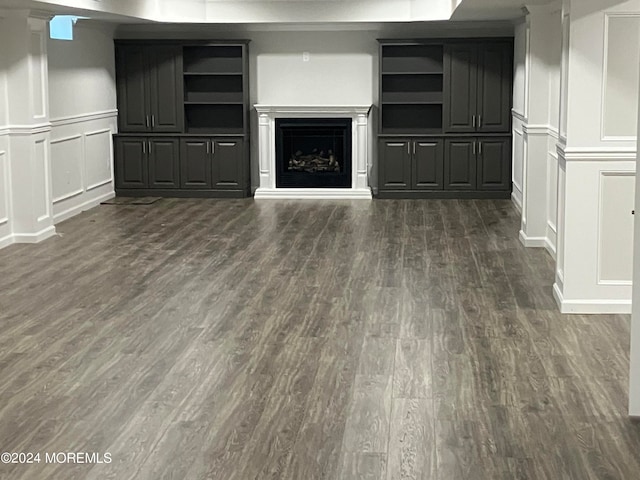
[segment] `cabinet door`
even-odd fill
[[[470,44],[462,44],[460,45],[450,45],[445,48],[444,100],[444,128],[447,133],[475,132],[477,99],[477,46]]]
[[[211,189],[211,170],[212,163],[211,158],[211,143],[210,139],[202,138],[188,138],[181,141],[180,162],[180,184],[182,188],[205,189]]]
[[[513,72],[512,67],[512,46],[508,43],[497,43],[493,44],[480,45],[478,53],[478,66],[477,131],[484,132],[509,132],[510,127],[512,96],[511,88]]]
[[[213,144],[212,181],[214,188],[236,189],[242,187],[243,169],[243,161],[244,155],[242,139],[216,139]]]
[[[152,188],[180,188],[179,158],[179,140],[170,138],[153,138],[148,141],[149,163],[149,186]]]
[[[115,140],[116,148],[115,160],[116,166],[116,188],[148,188],[148,169],[147,146],[147,138],[120,137]]]
[[[445,145],[444,179],[445,189],[452,190],[476,190],[476,139],[447,139]]]
[[[147,49],[151,64],[149,71],[150,89],[150,103],[151,127],[154,132],[179,132],[183,130],[184,119],[182,69],[182,57],[181,46],[152,46]]]
[[[443,190],[443,170],[444,156],[442,140],[428,140],[422,141],[414,139],[413,144],[414,153],[413,160],[413,177],[412,188],[418,189],[439,190]]]
[[[511,164],[511,144],[509,138],[480,138],[478,141],[478,173],[477,181],[478,189],[485,190],[499,190],[503,191],[510,190]]]
[[[379,188],[384,189],[409,189],[411,185],[411,143],[409,139],[405,138],[396,138],[392,139],[381,139],[379,147]]]
[[[149,100],[149,91],[147,79],[147,69],[148,61],[145,48],[141,46],[131,45],[126,45],[117,47],[116,60],[118,114],[119,132],[145,132],[150,130],[150,120],[147,107]]]

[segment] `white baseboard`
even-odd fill
[[[522,204],[521,199],[514,193],[516,192],[512,192],[511,197],[511,199],[515,206],[517,210],[521,213],[522,213]]]
[[[546,241],[547,241],[546,237],[529,237],[525,234],[523,230],[520,230],[519,234],[519,238],[521,242],[525,247],[538,248],[542,248],[546,247]]]
[[[75,206],[68,209],[64,211],[54,215],[54,223],[56,224],[68,219],[85,211],[93,208],[97,206],[101,203],[107,200],[111,199],[115,197],[115,193],[112,189],[111,191]]]
[[[30,233],[26,234],[14,233],[13,236],[14,243],[25,243],[32,244],[39,243],[43,241],[56,235],[56,231],[54,226],[50,226],[37,233]]]
[[[15,243],[14,236],[11,234],[1,238],[0,239],[0,249],[4,248]]]
[[[617,300],[607,299],[573,299],[571,300],[565,299],[557,283],[554,283],[553,290],[554,297],[559,307],[561,313],[566,314],[631,314],[631,300],[615,299]]]
[[[267,199],[306,199],[325,200],[348,199],[362,199],[369,200],[373,199],[371,189],[367,188],[362,189],[318,188],[284,188],[278,189],[258,188],[255,193],[254,197],[256,200]]]

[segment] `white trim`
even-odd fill
[[[569,300],[565,299],[557,283],[554,283],[553,290],[553,294],[561,313],[566,314],[631,314],[631,300],[615,299],[577,299]]]
[[[55,138],[57,139],[50,140],[50,144],[52,145],[69,141],[73,140],[82,139],[82,134],[78,134],[74,135],[60,138]]]
[[[261,187],[256,189],[254,199],[312,199],[325,200],[348,199],[372,199],[372,193],[370,188],[359,189],[351,188],[332,189],[330,188],[288,188],[274,189]]]
[[[553,232],[557,234],[557,227],[554,223],[549,220],[547,220],[547,225]]]
[[[523,245],[528,248],[543,248],[547,240],[547,237],[528,237],[524,230],[520,230],[518,237]]]
[[[555,139],[558,139],[558,130],[554,127],[548,124],[524,124],[523,127],[523,132],[530,136],[549,136]]]
[[[81,189],[68,193],[65,194],[59,197],[53,199],[52,202],[54,205],[61,202],[77,196],[81,195],[85,192],[83,187]]]
[[[516,192],[512,192],[511,197],[511,199],[519,213],[522,213],[522,203],[520,199],[515,193]],[[513,182],[514,184],[515,187],[515,182]]]
[[[1,127],[0,128],[0,136],[7,136],[10,134],[10,130],[9,126],[3,126]]]
[[[524,123],[526,123],[528,120],[525,114],[517,111],[518,110],[512,109],[512,117]]]
[[[11,234],[7,235],[7,236],[0,238],[0,249],[4,248],[15,243],[14,236]]]
[[[116,118],[118,114],[118,109],[111,109],[113,110],[108,110],[69,116],[59,117],[50,121],[52,127],[60,127],[73,124],[99,120]]]
[[[27,136],[45,133],[49,133],[51,130],[51,123],[47,122],[43,123],[30,125],[11,125],[4,127],[3,132],[4,135],[15,136]]]
[[[291,114],[297,114],[303,116],[307,116],[311,117],[318,114],[345,115],[367,115],[371,109],[370,105],[349,106],[341,105],[310,105],[282,106],[262,104],[256,104],[254,107],[258,114],[276,114],[280,115]]]
[[[86,192],[88,192],[92,191],[96,189],[112,183],[113,182],[113,178],[112,177],[108,179],[86,187]]]
[[[79,205],[77,205],[57,214],[54,215],[54,222],[56,224],[74,216],[98,206],[101,203],[107,200],[111,199],[115,197],[115,193],[112,189],[112,191],[108,192],[93,199],[87,201]]]
[[[558,144],[557,149],[558,155],[566,161],[625,161],[636,160],[637,154],[636,149],[624,147],[613,148],[609,147],[600,147],[586,148],[568,147]]]
[[[14,233],[13,236],[14,243],[38,243],[43,241],[56,235],[56,231],[54,226],[50,226],[38,232],[31,234],[18,234]]]
[[[114,156],[113,147],[113,142],[109,142],[109,152],[111,164],[110,175],[108,179],[102,180],[94,184],[86,186],[86,192],[89,192],[93,190],[108,184],[114,182],[114,175],[113,160]],[[113,135],[113,130],[110,128],[104,128],[102,129],[88,132],[84,133],[83,149],[84,157],[84,164],[86,168],[86,139],[89,137],[109,133],[107,134]]]
[[[556,260],[557,251],[555,246],[548,237],[546,239],[545,237],[545,242],[544,247],[554,260]]]

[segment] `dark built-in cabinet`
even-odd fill
[[[401,198],[439,197],[448,198],[509,198],[511,191],[511,116],[513,44],[511,39],[443,39],[411,41],[380,41],[380,112],[378,142],[378,196]]]
[[[116,177],[116,192],[121,195],[132,195],[237,197],[248,196],[250,192],[248,110],[248,92],[247,41],[225,42],[159,41],[116,41],[117,84],[119,115],[119,134],[114,137]]]

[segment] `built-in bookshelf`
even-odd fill
[[[381,71],[380,100],[381,110],[381,133],[442,133],[443,103],[444,54],[442,45],[387,44],[381,46]]]
[[[245,64],[242,45],[196,45],[198,46],[184,46],[183,60],[185,124],[186,133],[197,134],[239,134],[244,132],[246,123],[245,86]]]

